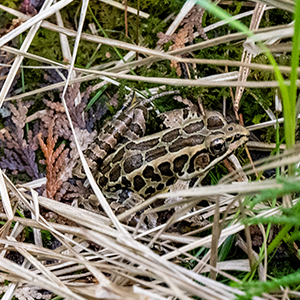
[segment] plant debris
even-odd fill
[[[68,119],[65,113],[65,109],[61,103],[44,99],[43,101],[47,108],[46,113],[41,115],[41,119],[35,122],[33,126],[33,130],[28,130],[25,135],[25,125],[27,118],[28,109],[34,101],[26,102],[18,100],[16,106],[9,102],[5,107],[10,115],[5,122],[6,128],[0,132],[0,140],[4,153],[0,159],[0,168],[11,170],[14,175],[20,172],[25,172],[33,179],[38,179],[44,175],[39,173],[37,163],[35,162],[36,156],[35,152],[40,146],[46,159],[39,162],[46,164],[47,180],[45,195],[50,198],[60,201],[63,195],[66,200],[73,198],[79,197],[79,192],[86,189],[78,182],[73,182],[74,186],[73,188],[71,182],[62,186],[63,181],[65,184],[72,176],[73,167],[78,163],[79,155],[74,140]],[[72,120],[76,133],[77,138],[83,152],[97,135],[94,129],[96,120],[99,120],[106,112],[106,107],[100,104],[90,109],[86,112],[85,109],[92,87],[88,87],[83,93],[80,93],[80,84],[74,84],[68,88],[65,98]],[[75,106],[75,98],[80,95],[82,102]],[[65,142],[60,144],[57,148],[57,141],[62,138]],[[46,142],[43,141],[47,138]]]
[[[7,118],[5,123],[6,127],[4,133],[0,132],[0,139],[1,145],[4,149],[4,155],[0,159],[0,167],[3,169],[8,169],[12,170],[14,174],[25,171],[32,179],[37,179],[41,177],[41,174],[39,174],[37,165],[35,161],[35,152],[38,148],[37,127],[34,131],[28,130],[27,135],[27,139],[25,139],[24,132],[25,122],[28,109],[33,103],[32,101],[25,103],[18,99],[16,108],[12,103],[7,103],[7,107],[11,112],[11,116]]]
[[[42,138],[42,133],[38,133],[38,137],[40,144],[41,148],[46,158],[45,162],[39,162],[47,164],[47,175],[46,192],[46,196],[53,199],[53,198],[60,187],[63,181],[62,179],[67,165],[67,157],[69,152],[69,148],[64,150],[66,144],[61,144],[55,151],[54,149],[59,135],[54,135],[53,130],[54,125],[56,117],[54,117],[51,122],[48,129],[48,133],[47,144],[45,144]]]
[[[202,20],[205,10],[200,7],[199,5],[195,5],[185,17],[182,21],[180,25],[183,26],[178,32],[173,34],[170,36],[160,32],[157,35],[159,39],[156,44],[160,46],[165,44],[172,40],[173,42],[169,50],[174,50],[184,48],[186,43],[192,43],[194,39],[194,28],[196,28],[203,39],[208,40],[208,38],[203,29],[202,24]],[[180,65],[177,61],[171,61],[171,67],[174,67],[178,76],[182,76],[182,71]]]

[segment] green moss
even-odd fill
[[[21,4],[22,1],[20,0],[2,0],[1,3],[1,4],[10,8],[17,9],[18,9],[18,8]]]
[[[31,53],[56,61],[62,61],[63,59],[60,42],[58,33],[44,28],[40,28],[34,38],[31,44],[30,50],[30,54]]]

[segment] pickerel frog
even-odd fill
[[[236,149],[248,141],[249,131],[240,125],[233,123],[228,124],[220,113],[213,111],[207,111],[204,117],[196,112],[192,112],[187,109],[181,109],[171,113],[173,120],[169,120],[170,114],[166,113],[162,115],[166,127],[172,127],[148,136],[143,136],[145,132],[145,121],[147,114],[147,109],[141,105],[123,112],[118,119],[105,126],[95,141],[85,153],[89,164],[98,184],[111,202],[111,207],[120,212],[130,208],[138,202],[164,190],[173,184],[179,179],[188,180],[197,177],[196,184],[200,183],[210,169],[232,153]]]

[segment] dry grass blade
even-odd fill
[[[61,47],[64,58],[63,61],[66,62],[70,62],[72,58],[71,53],[71,52],[67,36],[63,34],[60,33],[59,35],[60,39]],[[64,25],[62,17],[59,11],[57,11],[56,14],[57,24],[62,27],[64,27]],[[76,106],[81,102],[81,98],[80,93],[79,91],[75,99],[75,104]],[[76,73],[74,70],[71,74],[71,79],[77,78],[76,77]]]
[[[224,36],[218,37],[210,40],[187,46],[183,48],[178,49],[167,52],[169,54],[174,55],[178,55],[204,49],[222,44],[227,43],[234,41],[243,39],[247,37],[246,34],[238,33],[230,34]],[[141,60],[128,63],[123,66],[119,67],[115,67],[108,69],[108,71],[117,72],[129,69],[138,66],[148,65],[155,62],[162,60],[157,57],[150,57]],[[279,26],[259,29],[255,32],[257,36],[260,32],[266,36],[274,31],[278,31],[285,30],[291,26],[285,25]],[[177,57],[178,61],[187,61],[186,59],[181,59]],[[278,32],[277,34],[273,34],[278,37]],[[200,61],[199,59],[199,63],[201,63]]]
[[[71,207],[63,203],[58,202],[44,197],[39,196],[39,202],[42,206],[59,214],[83,225],[86,224],[86,226],[94,230],[99,230],[104,233],[107,231],[110,235],[114,231],[108,226],[112,223],[109,219],[100,215],[89,211],[74,207]],[[100,224],[102,225],[99,228],[96,226]],[[24,194],[25,198],[29,196]]]
[[[178,60],[178,58],[171,55],[144,47],[136,45],[131,44],[117,40],[110,39],[85,33],[82,32],[81,39],[92,42],[105,44],[106,45],[117,47],[127,50],[133,51],[145,54],[152,56],[157,56],[163,59]],[[10,40],[27,29],[34,24],[44,18],[44,14],[37,19],[32,20],[32,18],[37,18],[35,17],[31,18],[23,13],[21,17],[27,20],[24,24],[30,21],[29,27],[23,30],[16,31],[16,32],[12,31],[10,36],[6,35],[0,39],[0,46],[2,46]],[[47,21],[43,21],[41,26],[47,29],[61,33],[66,35],[70,37],[77,37],[77,31],[58,26]],[[6,7],[0,4],[1,9],[9,11]],[[13,14],[19,16],[20,12],[14,13],[14,11],[10,9],[9,12],[13,12]],[[67,4],[74,0],[66,0],[69,2]],[[53,13],[57,10],[55,6],[55,10],[53,9]],[[50,7],[54,9],[54,5]],[[57,5],[62,2],[61,0]],[[15,30],[19,28],[18,26]],[[4,41],[2,39],[5,37]]]
[[[257,30],[261,21],[263,14],[265,10],[266,6],[258,2],[255,7],[255,8],[251,21],[249,29],[252,30]],[[237,87],[236,90],[235,97],[233,100],[233,105],[236,116],[237,120],[238,119],[238,115],[239,105],[241,99],[244,91],[244,87]],[[248,67],[240,67],[239,72],[239,76],[238,80],[244,82],[246,81],[250,71]],[[243,52],[241,61],[249,64],[251,62],[252,58],[252,54],[248,53],[246,49],[244,49]]]
[[[3,276],[3,278],[7,278],[9,280],[13,279],[18,280],[25,282],[30,282],[30,283],[45,289],[58,293],[62,296],[67,298],[80,300],[84,300],[86,299],[72,292],[68,289],[60,286],[53,282],[48,280],[41,276],[37,275],[32,272],[16,264],[5,258],[0,257],[0,269],[8,274]],[[16,274],[13,278],[10,274]]]
[[[4,209],[8,218],[8,220],[12,220],[14,216],[14,214],[12,210],[11,203],[8,194],[5,182],[4,181],[3,174],[1,170],[0,171],[0,187],[1,197]]]
[[[247,128],[250,132],[251,131],[263,128],[270,126],[272,126],[276,125],[276,120],[270,120],[272,121],[268,121],[253,125],[248,126]],[[278,118],[278,122],[279,124],[284,122],[284,118]],[[298,120],[300,117],[300,115],[298,115]]]
[[[223,20],[221,21],[220,21],[211,25],[205,27],[203,30],[205,33],[215,29],[228,23],[228,20]],[[239,14],[232,17],[233,20],[238,20],[245,17],[253,14],[254,12],[254,10],[250,10]],[[194,34],[194,38],[198,37],[199,35],[199,33],[197,32],[195,33]],[[266,7],[265,11],[266,10],[269,10],[274,8],[272,7]]]
[[[45,87],[28,92],[22,94],[22,97],[28,97],[40,93],[63,87],[64,85],[65,87],[65,81],[57,83]],[[102,80],[102,77],[96,75],[86,75],[88,76],[78,77],[69,81],[70,84],[83,82],[99,78],[100,77]],[[9,97],[5,99],[5,101],[9,101],[19,99],[20,97],[18,94],[17,96]],[[103,80],[110,80],[107,78],[103,78]]]
[[[123,10],[125,10],[125,5],[122,4],[116,1],[110,0],[100,0],[100,1],[113,6],[119,8]],[[126,8],[128,12],[138,15],[136,14],[138,13],[136,9],[129,6],[126,7],[128,8]],[[149,18],[149,14],[145,13],[146,12],[139,11],[139,16],[143,18]]]
[[[21,55],[27,58],[35,60],[42,63],[49,64],[53,66],[53,68],[58,67],[62,69],[67,69],[67,66],[64,65],[59,63],[45,58],[40,56],[35,55],[30,53],[24,52],[18,49],[13,48],[8,46],[3,46],[0,48],[10,53],[17,55]]]
[[[234,66],[252,69],[255,70],[267,71],[274,72],[274,69],[269,65],[255,63],[247,62],[241,62],[229,60],[222,60],[202,59],[182,59],[181,62],[191,63],[200,64],[207,64],[223,66]],[[287,66],[278,66],[279,70],[284,73],[290,73],[291,71],[291,67]],[[298,68],[297,70],[299,74],[300,72],[300,68]]]
[[[23,25],[16,28],[4,36],[0,38],[0,47],[1,47],[8,42],[36,24],[50,16],[58,10],[59,10],[67,5],[73,1],[74,0],[61,0],[61,1],[53,5],[45,11],[41,12],[35,16],[26,21]]]
[[[286,28],[279,29],[275,29],[267,33],[265,32],[259,33],[247,39],[244,44],[245,49],[254,55],[261,53],[261,51],[255,44],[255,42],[271,40],[278,39],[282,39],[292,37],[294,34],[294,27],[291,25],[287,25]]]
[[[28,261],[32,263],[32,265],[38,269],[49,281],[51,281],[56,284],[62,288],[66,288],[57,277],[52,274],[44,265],[37,260],[31,255],[23,248],[19,247],[16,247],[16,250],[22,254]],[[13,241],[17,241],[13,238],[8,237],[8,240]]]
[[[27,188],[30,188],[35,189],[42,186],[44,184],[46,184],[46,177],[38,179],[37,179],[33,181],[26,183],[21,184],[20,186],[18,184],[18,187],[21,187],[21,188],[19,188],[20,193],[22,190],[22,187]]]
[[[278,87],[279,85],[277,81],[243,82],[238,81],[234,82],[230,81],[222,81],[224,82],[216,81],[208,81],[207,78],[195,79],[196,80],[190,79],[183,79],[152,77],[147,77],[130,75],[117,73],[113,73],[107,72],[100,71],[94,72],[102,76],[111,76],[116,78],[129,80],[134,81],[139,81],[151,83],[162,84],[177,86],[196,86],[219,87],[234,87],[238,86],[258,88],[274,87]],[[300,86],[300,81],[297,81],[297,86]],[[289,81],[285,81],[286,84],[289,85]],[[233,74],[235,78],[235,71]],[[227,74],[223,76],[230,76]]]
[[[63,60],[66,64],[67,63],[71,61],[71,53],[69,43],[66,35],[65,35],[61,33],[59,35],[60,39],[61,47],[63,55]],[[64,27],[62,16],[61,17],[60,11],[56,11],[56,17],[57,23],[60,27]],[[71,74],[74,75],[71,77],[76,77],[75,74]]]
[[[40,212],[39,209],[38,194],[36,191],[31,188],[30,187],[30,191],[32,195],[33,203],[33,207],[34,213],[31,214],[32,218],[33,219],[39,221]],[[41,233],[39,229],[34,228],[33,230],[35,246],[36,245],[40,247],[43,247],[42,237]]]
[[[164,266],[167,263],[162,261],[158,256],[153,256],[153,255],[150,249],[144,248],[139,244],[131,245],[137,250],[138,248],[140,252],[129,252],[122,247],[116,246],[115,242],[111,241],[103,236],[97,235],[94,231],[84,230],[78,227],[74,233],[78,236],[82,236],[88,239],[93,240],[98,243],[109,248],[115,252],[116,251],[123,255],[132,260],[137,261],[137,253],[142,254],[143,257],[148,257],[155,260],[159,260]],[[217,293],[210,291],[206,288],[203,289],[202,292],[195,290],[196,286],[190,282],[184,279],[185,284],[180,284],[177,279],[174,278],[167,270],[161,269],[159,272],[156,265],[155,267],[150,264],[146,262],[144,258],[140,257],[138,260],[143,265],[146,263],[148,269],[152,269],[155,270],[155,273],[160,272],[166,273],[169,277],[173,277],[174,282],[185,290],[191,291],[196,294],[206,299],[212,299],[218,295]],[[128,240],[121,239],[118,237],[119,242],[121,242],[125,245],[129,246]],[[227,298],[231,298],[230,294],[227,293],[228,288],[225,288],[223,294]],[[66,210],[66,214],[72,215],[74,214],[71,210]],[[205,282],[204,278],[200,277],[195,279]],[[32,247],[27,249],[32,251],[34,246],[29,246]],[[57,287],[54,291],[61,292]],[[185,270],[179,269],[177,271],[185,272]],[[167,267],[172,268],[173,264]],[[216,285],[216,290],[220,289]],[[183,278],[181,274],[181,281]],[[77,288],[74,290],[78,292]],[[47,257],[51,257],[48,254]],[[41,284],[40,282],[40,286],[44,286]],[[130,296],[129,299],[133,299]],[[98,226],[99,230],[101,228]],[[69,286],[71,289],[73,287]],[[139,249],[142,247],[143,249]],[[189,274],[190,276],[193,274]],[[62,229],[61,225],[60,226]],[[233,291],[236,292],[238,291]],[[45,250],[44,251],[45,254]]]
[[[294,5],[295,5],[294,1],[290,0],[260,0],[260,2],[264,3],[268,5],[276,7],[280,9],[286,10],[293,13],[294,11]],[[259,2],[258,1],[254,1],[257,2]]]
[[[125,235],[129,237],[128,233],[116,218],[110,207],[107,202],[95,181],[88,166],[83,154],[76,136],[76,133],[74,128],[72,122],[65,99],[65,95],[67,87],[71,78],[71,73],[72,73],[76,57],[76,55],[80,39],[81,32],[83,25],[85,16],[87,9],[88,1],[84,1],[84,5],[82,7],[80,18],[79,29],[76,38],[73,53],[72,60],[70,65],[68,77],[64,88],[62,96],[62,100],[71,128],[74,138],[75,143],[81,160],[83,165],[84,170],[91,185],[96,195],[105,211],[114,224],[118,229],[121,232]]]
[[[247,144],[247,146],[249,149],[263,151],[272,151],[272,150],[276,149],[277,145],[275,143],[271,143],[271,144],[261,142],[249,141]],[[286,146],[282,144],[281,144],[279,148],[281,150],[286,150]]]
[[[17,56],[17,57],[14,61],[9,73],[1,90],[0,97],[0,107],[2,107],[3,102],[5,98],[18,71],[23,59],[23,56]],[[41,24],[41,21],[31,27],[28,34],[21,47],[20,50],[21,51],[27,52],[32,41]],[[45,11],[50,8],[51,3],[52,4],[53,0],[47,0],[43,5],[42,9],[41,7],[41,12]],[[0,42],[1,44],[1,40],[0,38]]]
[[[120,84],[107,76],[110,76],[122,79],[135,80],[143,80],[147,82],[162,83],[166,82],[166,84],[172,85],[172,81],[175,85],[180,86],[183,80],[179,79],[169,79],[153,77],[153,78],[137,76],[130,75],[119,73],[114,73],[92,70],[86,70],[75,68],[73,69],[77,70],[81,70],[93,74],[80,77],[70,80],[70,84],[74,83],[83,82],[99,78],[112,83],[118,86]],[[205,82],[207,83],[207,80],[211,81],[211,84],[207,84],[213,86],[226,86],[230,85],[228,81],[221,83],[223,79],[224,80],[233,80],[237,78],[238,74],[237,72],[232,72],[219,75],[213,75],[206,78],[202,78],[197,80],[190,80],[186,79],[185,86],[205,86]],[[36,94],[55,89],[65,86],[65,81],[57,83],[38,89],[22,94],[22,97],[28,97]],[[4,99],[8,101],[19,99],[20,96],[15,96]],[[243,83],[247,86],[251,86],[251,83]],[[106,74],[104,76],[99,74]],[[230,83],[234,86],[236,84]],[[273,82],[269,85],[272,86]]]
[[[276,181],[277,180],[273,179],[266,182],[252,182],[248,183],[240,182],[234,184],[222,185],[218,185],[218,190],[215,189],[215,187],[206,187],[196,188],[186,191],[171,192],[155,196],[147,201],[153,201],[164,198],[169,197],[183,196],[190,197],[196,197],[214,195],[218,195],[224,193],[241,193],[244,195],[248,193],[252,193],[256,191],[261,191],[269,189],[277,189],[275,188],[281,189],[283,188],[283,184]],[[291,159],[286,159],[282,165],[286,165],[286,162],[296,162],[298,158],[294,157]],[[273,165],[268,165],[268,167],[263,168],[272,168],[276,163]],[[293,182],[298,182],[298,178],[290,181]]]

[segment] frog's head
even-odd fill
[[[247,142],[249,138],[249,131],[242,126],[234,123],[224,124],[221,128],[209,131],[203,142],[202,147],[193,147],[189,148],[190,154],[190,159],[188,163],[189,166],[184,174],[180,176],[180,179],[187,180],[192,178],[196,176],[200,177],[204,177],[207,172],[216,165],[234,152],[238,148]],[[216,114],[212,115],[215,119]],[[222,122],[219,122],[220,127]]]
[[[213,131],[206,139],[205,143],[207,148],[212,156],[217,157],[222,157],[224,158],[229,155],[235,150],[247,142],[250,134],[248,130],[242,126],[234,123],[231,123],[226,125],[220,130]]]

